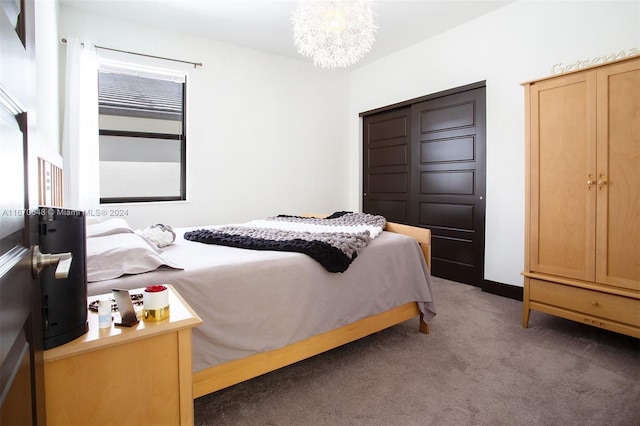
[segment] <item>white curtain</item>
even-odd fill
[[[63,157],[64,189],[64,207],[86,211],[99,207],[99,153],[98,88],[97,60],[95,47],[91,42],[83,41],[69,37],[67,41],[66,51],[67,55],[65,87],[65,103],[62,153]]]

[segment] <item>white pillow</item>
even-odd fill
[[[92,282],[113,279],[126,274],[138,274],[152,271],[162,266],[178,269],[182,269],[156,251],[146,239],[135,233],[121,233],[98,237],[88,238],[86,243],[87,265],[87,281]]]
[[[133,233],[133,231],[125,220],[121,218],[112,218],[103,222],[91,223],[87,223],[86,228],[86,238],[90,238],[103,236],[121,233]]]

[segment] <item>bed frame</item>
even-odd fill
[[[416,303],[410,302],[385,312],[377,314],[338,328],[289,345],[279,349],[257,354],[211,367],[193,374],[193,397],[197,398],[300,361],[393,326],[420,315],[419,330],[424,334],[429,334],[429,324],[425,323]],[[428,267],[431,268],[431,233],[429,229],[388,222],[384,230],[410,236],[416,239],[420,245],[424,257]]]

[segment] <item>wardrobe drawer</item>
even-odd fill
[[[592,290],[539,280],[530,279],[530,300],[590,315],[640,327],[640,299],[636,299]]]

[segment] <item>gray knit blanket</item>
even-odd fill
[[[348,212],[337,212],[326,218],[317,218],[283,215],[252,221],[242,224],[231,225],[209,229],[200,229],[185,233],[184,238],[191,241],[257,250],[289,251],[303,253],[318,261],[328,272],[345,272],[360,252],[385,228],[386,220],[383,216]]]

